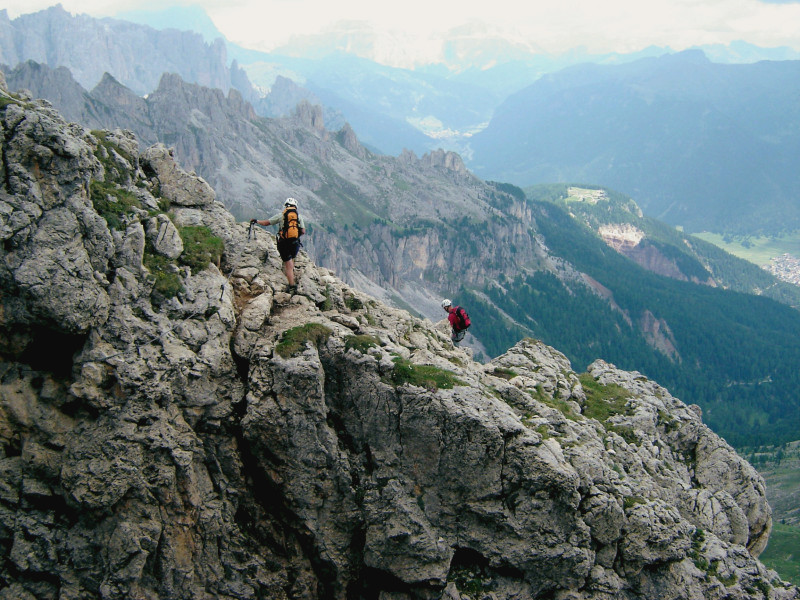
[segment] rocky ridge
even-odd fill
[[[456,153],[439,151],[419,157],[409,150],[397,158],[374,155],[361,145],[351,127],[345,123],[339,131],[327,130],[322,107],[301,101],[286,119],[266,119],[257,117],[252,106],[235,89],[226,92],[191,83],[174,74],[164,73],[156,87],[143,99],[108,74],[88,93],[65,71],[28,61],[7,72],[9,88],[50,100],[66,118],[96,129],[120,128],[133,131],[144,146],[159,142],[171,146],[184,167],[202,174],[212,184],[221,202],[240,219],[260,210],[273,210],[275,203],[291,194],[304,199],[304,209],[319,222],[363,225],[377,218],[405,223],[424,214],[429,221],[454,216],[475,217],[486,213],[487,186],[469,173]],[[454,180],[471,184],[465,189],[449,189],[447,184]],[[343,189],[364,206],[348,206]]]
[[[162,144],[141,151],[131,132],[93,132],[66,122],[45,102],[0,92],[3,185],[0,194],[0,495],[0,599],[101,598],[427,598],[552,598],[578,600],[617,598],[798,598],[798,592],[757,561],[772,526],[761,477],[686,406],[653,381],[598,360],[580,377],[561,353],[534,340],[525,340],[484,366],[450,343],[445,325],[415,318],[349,287],[301,254],[298,293],[288,295],[272,238],[233,220],[204,180],[182,169]],[[224,252],[197,266],[186,258],[192,247],[186,231],[202,231],[224,242]],[[169,293],[158,282],[176,274],[180,288]]]
[[[362,146],[349,124],[334,132],[326,129],[322,108],[301,101],[289,119],[261,119],[235,90],[228,94],[187,83],[175,75],[163,75],[158,88],[144,100],[108,75],[88,94],[64,79],[69,75],[28,61],[8,73],[9,88],[50,100],[66,117],[94,129],[118,128],[134,131],[141,145],[165,142],[185,169],[200,173],[213,187],[219,199],[239,220],[269,214],[288,196],[301,199],[303,214],[315,233],[305,244],[314,262],[341,273],[346,282],[390,302],[394,298],[428,316],[440,313],[438,284],[453,279],[449,265],[474,263],[476,252],[489,257],[482,268],[464,272],[469,282],[495,278],[512,263],[537,264],[547,252],[528,235],[534,219],[525,206],[512,207],[515,219],[511,224],[495,207],[510,208],[514,198],[469,174],[460,158],[452,152],[437,151],[418,157],[408,150],[397,157],[375,155]]]
[[[29,61],[8,72],[9,87],[51,100],[66,117],[95,129],[118,128],[133,130],[141,144],[167,143],[183,167],[201,174],[213,186],[219,200],[240,220],[272,213],[287,195],[301,199],[305,218],[315,232],[306,243],[314,262],[340,273],[345,282],[397,306],[412,308],[420,315],[434,317],[440,314],[439,297],[454,295],[461,286],[478,289],[495,286],[509,273],[551,272],[568,286],[585,286],[586,278],[549,252],[537,230],[538,210],[501,186],[481,181],[469,172],[457,154],[438,150],[419,157],[407,150],[397,158],[375,155],[365,148],[347,123],[338,131],[328,131],[321,107],[302,102],[289,119],[260,119],[235,90],[228,94],[187,83],[175,75],[163,75],[157,90],[143,99],[108,75],[90,92],[83,91],[65,69],[53,70]],[[674,278],[717,285],[715,279],[694,260],[695,270],[681,269],[672,255],[632,224],[612,222],[598,231],[610,245],[650,270]],[[656,351],[677,358],[675,341],[669,339],[669,323],[653,328],[648,314],[625,316]],[[584,205],[609,206],[607,192],[573,187],[568,189],[575,210]],[[625,202],[622,214],[641,219],[641,211],[632,200]],[[525,332],[531,324],[509,318],[503,319]],[[613,291],[606,289],[598,293],[615,306]],[[471,340],[476,351],[488,353],[477,337]],[[477,265],[481,268],[461,268],[455,274],[453,265]],[[588,282],[589,289],[598,290],[597,282]]]

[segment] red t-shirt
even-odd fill
[[[451,326],[454,330],[459,330],[460,320],[456,313],[457,307],[450,307],[449,312],[448,319]]]

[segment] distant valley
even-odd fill
[[[755,237],[749,236],[740,238],[704,232],[695,235],[714,244],[730,253],[760,266],[781,280],[800,286],[800,234],[789,234],[773,237]]]

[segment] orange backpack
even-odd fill
[[[285,239],[299,239],[300,235],[299,218],[296,208],[290,206],[285,209],[283,213],[283,225],[281,229],[281,236]]]

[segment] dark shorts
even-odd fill
[[[299,249],[299,242],[296,240],[287,240],[283,238],[278,238],[277,243],[277,249],[282,260],[286,262],[295,258]]]

